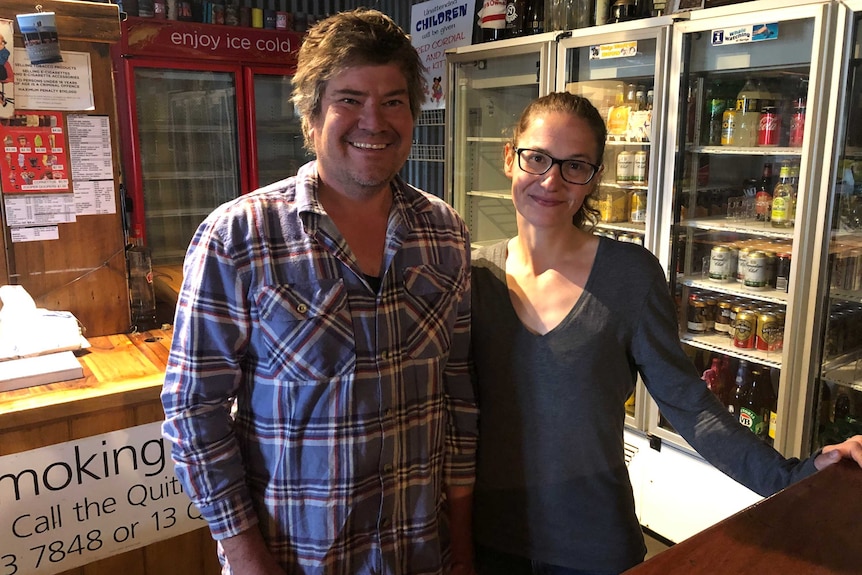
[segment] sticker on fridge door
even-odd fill
[[[637,49],[638,45],[637,41],[627,41],[591,46],[589,60],[619,58],[633,56],[637,55]]]
[[[764,23],[747,26],[741,26],[732,28],[712,30],[712,46],[755,42],[769,40],[773,40],[778,38],[778,23]]]

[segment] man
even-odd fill
[[[476,437],[476,407],[467,367],[470,316],[468,231],[449,205],[406,184],[397,174],[407,158],[424,91],[423,66],[408,37],[390,19],[377,11],[358,10],[333,15],[309,31],[299,54],[293,101],[301,116],[306,145],[317,156],[296,175],[221,206],[199,228],[188,251],[174,329],[174,338],[162,396],[166,414],[164,427],[182,484],[210,525],[226,574],[433,574],[473,572],[469,522]]]

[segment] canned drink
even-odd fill
[[[724,300],[719,300],[717,306],[713,331],[730,337],[732,336],[732,322],[731,318],[732,310],[732,305],[730,301]]]
[[[734,323],[733,341],[733,345],[738,348],[751,349],[755,347],[756,313],[747,310],[738,312]]]
[[[765,289],[768,285],[768,258],[765,252],[758,250],[748,252],[744,272],[743,285],[747,288],[754,290],[760,290]]]
[[[714,332],[714,329],[716,318],[718,311],[717,299],[713,297],[708,297],[704,299],[706,306],[706,332]]]
[[[748,254],[752,251],[751,248],[745,247],[740,247],[737,251],[736,281],[739,283],[744,283],[745,273],[745,269],[747,262]]]
[[[770,311],[761,313],[757,317],[757,324],[755,338],[755,345],[756,349],[767,351],[780,351],[783,347],[783,337],[784,329],[776,313]]]
[[[647,151],[641,150],[634,154],[633,163],[633,169],[632,182],[639,184],[645,184],[647,180],[648,160]]]
[[[636,244],[642,246],[644,245],[644,241],[643,236],[635,234],[632,234],[631,237],[630,242],[634,244]]]
[[[734,281],[734,275],[735,271],[732,267],[733,260],[732,253],[729,247],[725,245],[714,245],[711,250],[708,276],[710,280],[723,283]]]
[[[757,142],[758,146],[778,146],[781,132],[781,123],[780,118],[775,107],[771,106],[766,106],[762,109],[759,126]]]
[[[723,112],[722,119],[721,145],[726,146],[730,146],[735,145],[735,140],[736,110],[729,107]]]
[[[616,164],[616,179],[618,183],[631,183],[634,176],[634,155],[629,151],[624,150],[618,154]]]
[[[634,223],[645,223],[647,211],[647,192],[642,190],[637,190],[632,192],[630,202],[630,221]]]
[[[768,287],[775,288],[776,284],[777,260],[776,252],[771,250],[762,250],[766,256],[766,274],[768,285]]]
[[[689,299],[688,305],[687,322],[687,332],[695,334],[704,334],[707,330],[707,305],[705,301],[699,298],[695,297]]]

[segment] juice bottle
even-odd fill
[[[760,123],[760,101],[762,94],[753,80],[748,78],[737,96],[736,105],[736,123],[734,133],[734,146],[752,147],[756,145],[758,131]]]

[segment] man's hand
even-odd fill
[[[285,575],[285,571],[280,567],[268,549],[258,528],[255,526],[235,536],[222,540],[221,544],[233,572],[245,575]]]
[[[854,460],[862,468],[862,435],[856,435],[839,444],[830,445],[823,447],[821,454],[814,459],[814,464],[817,469],[821,470],[839,461],[843,458],[849,458]]]

